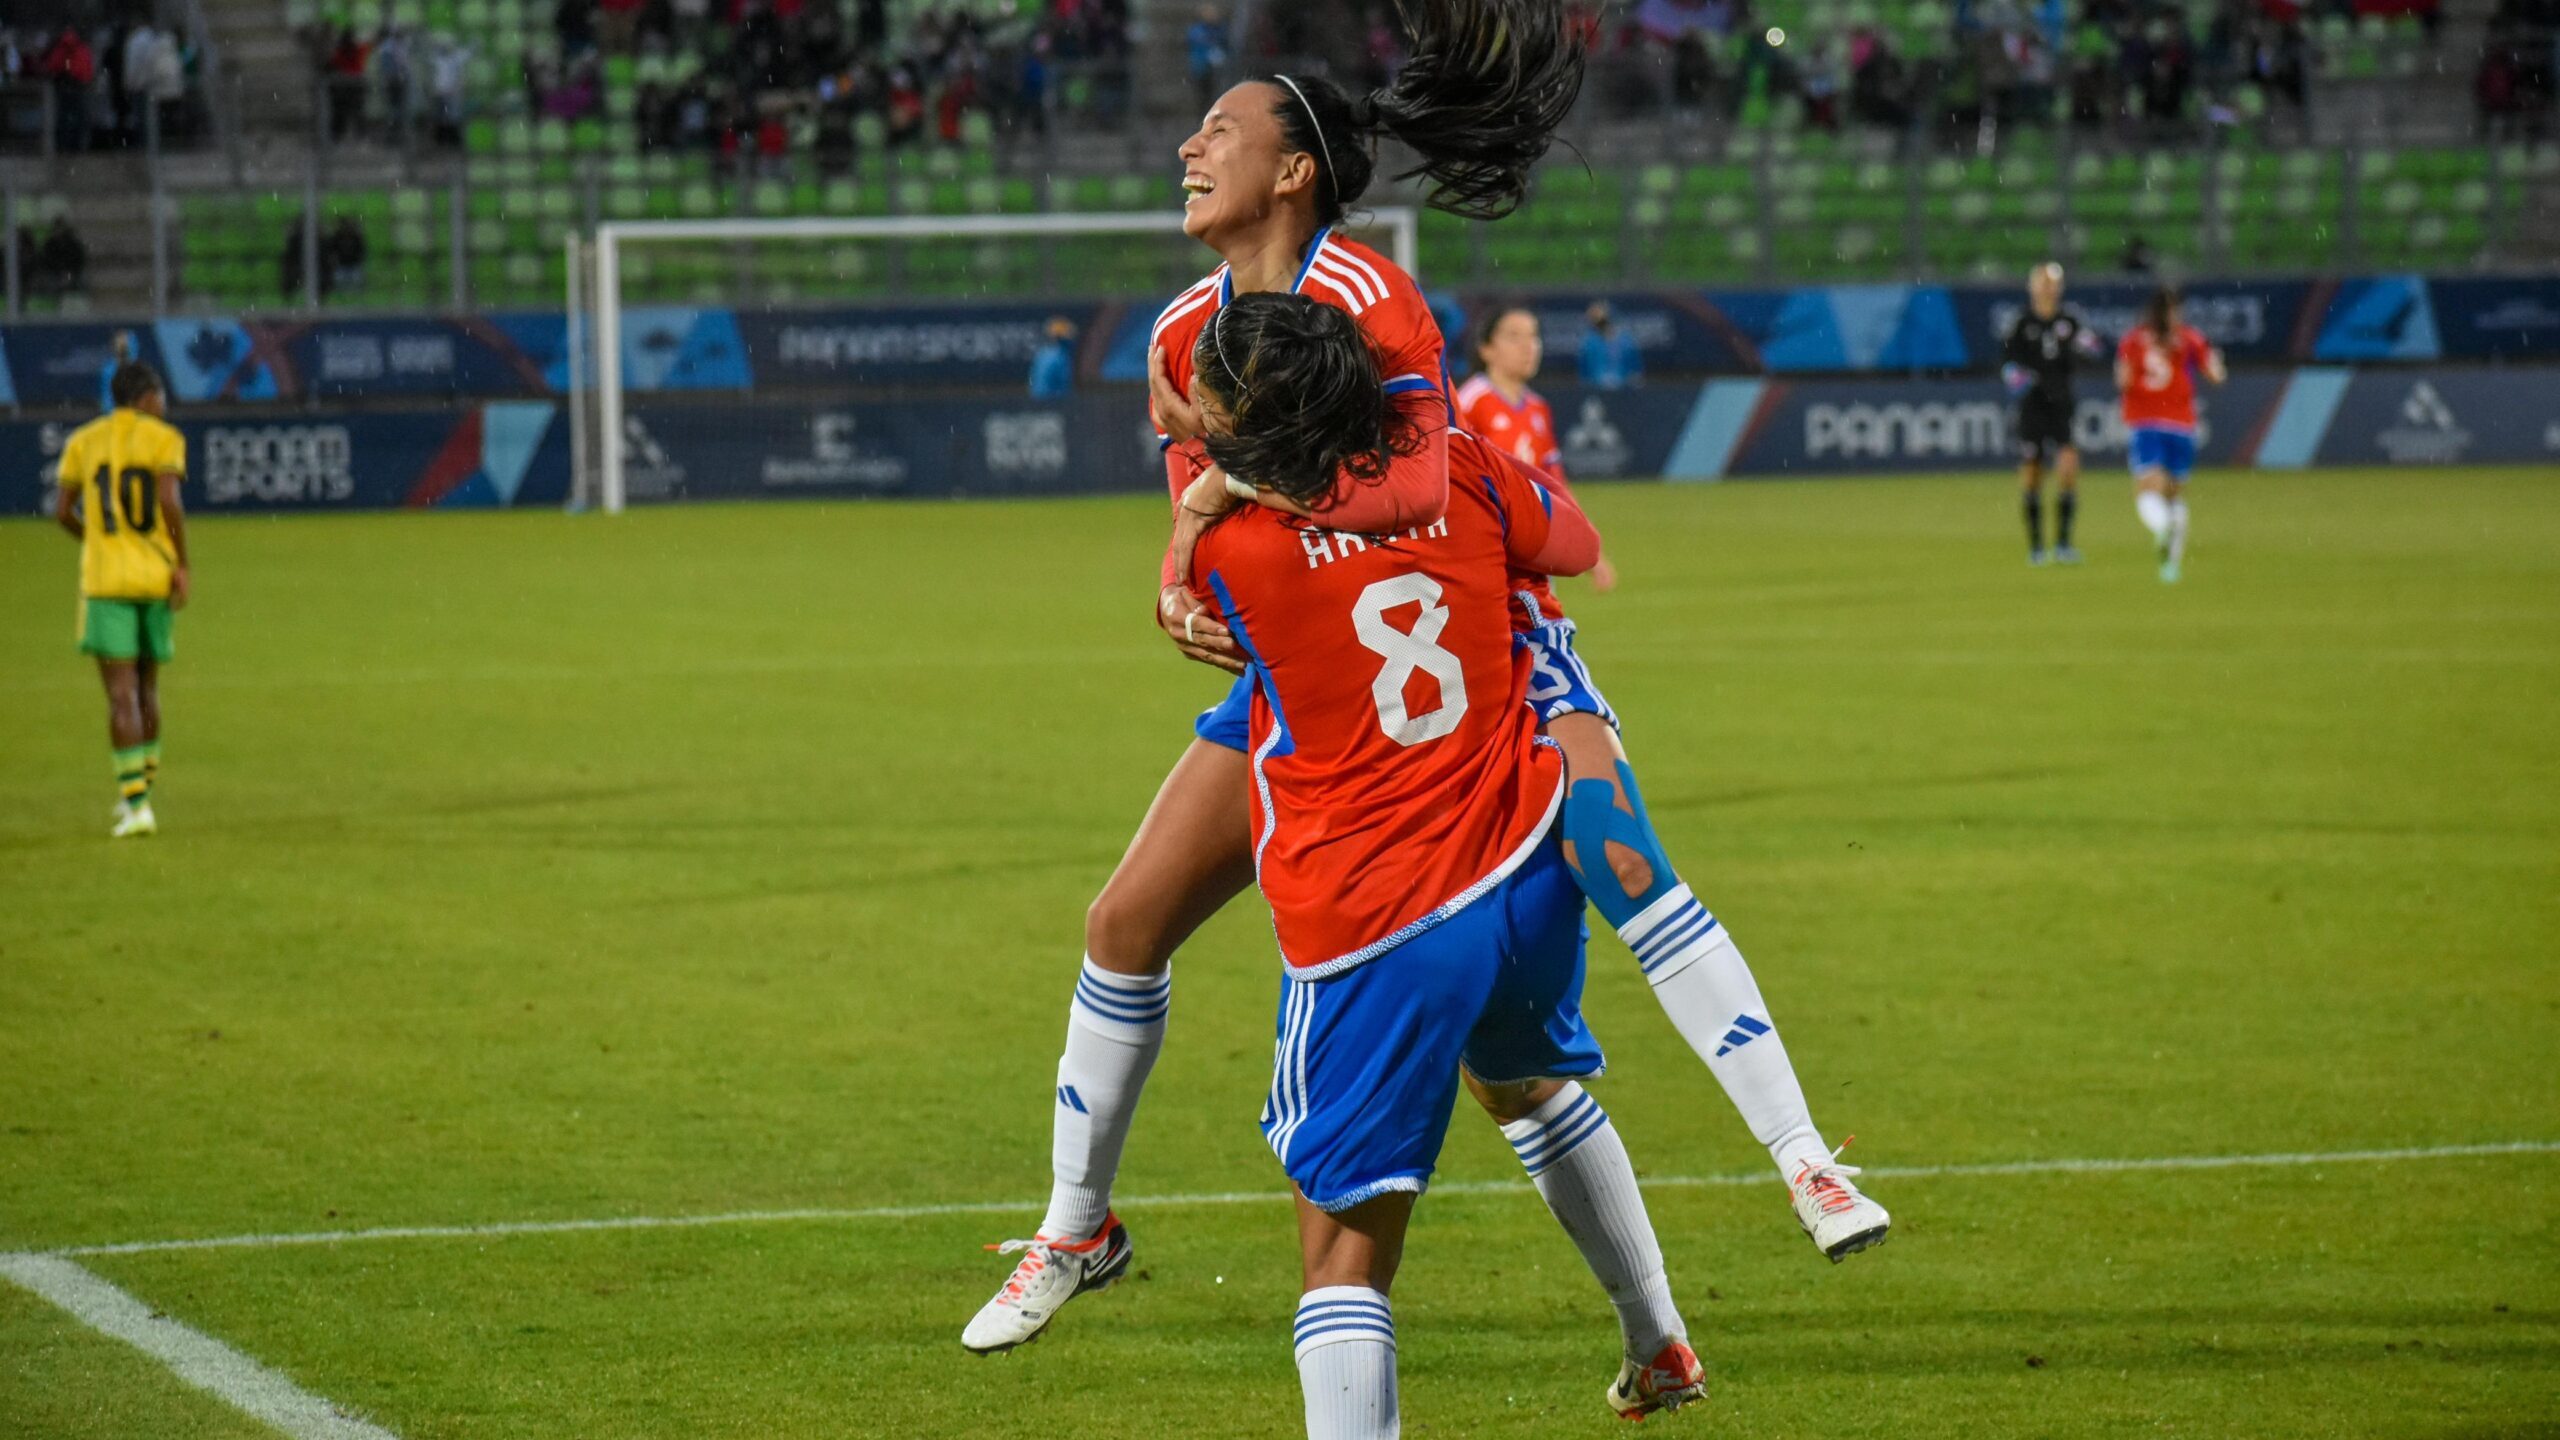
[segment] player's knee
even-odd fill
[[[1480,1080],[1471,1073],[1462,1071],[1469,1092],[1486,1112],[1499,1124],[1513,1123],[1534,1113],[1560,1091],[1564,1082],[1548,1079],[1493,1083]]]
[[[1103,969],[1126,974],[1156,974],[1167,968],[1174,946],[1163,917],[1108,886],[1088,907],[1085,928],[1086,955]]]
[[[1609,866],[1618,883],[1630,898],[1641,896],[1654,887],[1655,871],[1649,861],[1638,852],[1624,845],[1612,842],[1605,847]]]

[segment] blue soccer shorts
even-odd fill
[[[1591,713],[1617,728],[1620,721],[1601,693],[1575,646],[1576,626],[1571,619],[1557,619],[1514,637],[1531,655],[1532,669],[1527,699],[1544,724],[1571,713]]]
[[[2137,427],[2130,434],[2129,465],[2136,475],[2155,469],[2162,471],[2175,481],[2185,482],[2193,470],[2197,453],[2195,435],[2186,431],[2153,427]]]
[[[1423,1190],[1434,1169],[1456,1098],[1459,1064],[1487,1082],[1599,1075],[1605,1059],[1580,1010],[1585,939],[1583,895],[1563,860],[1561,836],[1551,831],[1519,868],[1480,898],[1416,937],[1348,971],[1315,981],[1283,977],[1273,1081],[1260,1128],[1291,1179],[1311,1202],[1332,1213],[1386,1193]]]
[[[1255,687],[1254,673],[1249,670],[1236,678],[1229,691],[1217,704],[1202,712],[1195,721],[1195,734],[1202,740],[1241,752],[1249,752],[1251,702]]]

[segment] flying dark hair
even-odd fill
[[[1562,0],[1395,0],[1410,42],[1409,58],[1390,84],[1355,98],[1327,78],[1273,74],[1255,77],[1281,92],[1274,112],[1289,148],[1314,156],[1320,169],[1315,195],[1319,222],[1331,226],[1365,194],[1374,177],[1376,139],[1389,135],[1415,152],[1421,162],[1393,178],[1427,177],[1426,204],[1468,218],[1496,219],[1511,213],[1525,198],[1530,168],[1544,155],[1582,88],[1585,63],[1584,45],[1568,25]]]
[[[2172,337],[2171,312],[2183,299],[2175,285],[2162,285],[2146,301],[2142,322],[2144,328],[2166,341]]]
[[[1479,371],[1484,368],[1483,351],[1492,343],[1504,320],[1514,314],[1527,314],[1536,322],[1536,312],[1526,303],[1503,303],[1487,307],[1478,317],[1470,329],[1467,358]]]
[[[110,379],[110,397],[114,407],[125,408],[137,405],[145,398],[164,389],[162,378],[149,364],[129,361],[118,366]]]
[[[1275,292],[1241,293],[1220,309],[1194,345],[1193,372],[1205,394],[1228,419],[1227,432],[1203,435],[1207,452],[1228,474],[1314,507],[1332,490],[1339,474],[1367,484],[1382,478],[1393,457],[1419,447],[1419,429],[1387,401],[1370,344],[1347,312],[1295,294]]]

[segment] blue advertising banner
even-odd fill
[[[2014,407],[1998,385],[1976,380],[1896,380],[1872,379],[1712,382],[1699,397],[1698,419],[1664,472],[1673,478],[1758,477],[2000,469],[2015,462]],[[2242,373],[2204,395],[2200,408],[2201,459],[2208,465],[2248,464],[2286,383],[2282,374]],[[2083,396],[2076,409],[2075,428],[2081,449],[2092,466],[2121,462],[2127,451],[2127,434],[2112,396]]]
[[[626,489],[632,499],[828,496],[994,496],[1152,490],[1164,484],[1160,451],[1138,395],[1126,390],[1054,401],[713,405],[667,400],[635,406],[627,414]]]
[[[2463,370],[2374,370],[2357,372],[2347,383],[2316,451],[2317,464],[2435,466],[2490,462],[2542,462],[2560,466],[2560,385],[2548,370],[2482,368]]]
[[[2310,358],[2325,363],[2413,362],[2439,359],[2442,353],[2427,280],[2415,274],[2352,278],[2337,284],[2322,319]]]
[[[2524,278],[2471,278],[2430,280],[2437,329],[2444,354],[2450,358],[2494,358],[2528,360],[2560,360],[2560,276]]]
[[[537,401],[401,412],[230,419],[177,416],[187,441],[189,469],[183,496],[189,509],[215,512],[496,506],[563,503],[569,467],[568,429],[556,405]],[[0,514],[36,514],[48,504],[61,451],[75,424],[64,422],[0,422]]]
[[[1068,320],[1082,337],[1092,334],[1100,305],[1066,302],[961,308],[916,306],[813,312],[745,312],[737,317],[748,365],[758,389],[901,384],[989,386],[1023,385],[1034,354],[1047,343],[1047,327],[1054,317]],[[1143,344],[1139,371],[1132,379],[1143,379]]]
[[[2183,286],[2185,318],[2236,363],[2263,363],[2293,359],[2297,335],[2314,287],[2306,281],[2206,281]],[[1955,301],[1975,370],[1996,369],[2003,338],[2027,305],[2023,275],[2016,286],[1967,286],[1955,290]],[[2155,286],[2121,281],[2070,285],[2066,298],[2110,343],[2137,326]],[[2108,370],[2102,359],[2091,372],[2102,378]]]

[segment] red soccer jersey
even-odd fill
[[[1526,390],[1516,406],[1481,373],[1467,380],[1457,391],[1457,423],[1493,445],[1559,481],[1565,478],[1551,406],[1535,390]]]
[[[1449,403],[1442,388],[1444,342],[1435,317],[1412,278],[1377,252],[1325,229],[1311,240],[1293,291],[1349,312],[1372,346],[1387,393],[1431,433],[1433,442],[1417,453],[1399,458],[1379,483],[1338,487],[1325,518],[1348,531],[1381,532],[1438,519],[1447,495],[1446,445],[1439,433],[1449,421]],[[1165,351],[1170,384],[1187,395],[1192,381],[1194,348],[1202,331],[1234,293],[1228,267],[1223,266],[1176,298],[1156,321],[1149,344]],[[1158,424],[1159,439],[1167,445],[1167,478],[1174,500],[1210,463],[1197,441],[1174,446]],[[1164,584],[1174,582],[1170,553],[1163,569]]]
[[[2130,378],[2122,393],[2122,417],[2129,427],[2193,431],[2196,421],[2194,375],[2206,366],[2212,347],[2194,327],[2180,326],[2172,344],[2165,347],[2148,327],[2137,327],[2121,340],[2118,354]]]
[[[1465,382],[1458,391],[1459,424],[1502,452],[1541,471],[1543,480],[1557,490],[1568,490],[1550,405],[1534,391],[1524,391],[1521,402],[1515,406],[1481,373]],[[1534,628],[1566,618],[1546,575],[1521,571],[1513,576],[1513,591],[1522,604],[1516,618],[1522,628]]]
[[[1535,744],[1536,718],[1525,702],[1529,659],[1513,640],[1508,589],[1514,567],[1577,572],[1598,557],[1598,538],[1572,503],[1470,436],[1452,443],[1449,509],[1438,523],[1376,538],[1317,528],[1265,506],[1242,506],[1199,543],[1197,594],[1215,604],[1257,665],[1251,722],[1257,869],[1286,963],[1305,979],[1338,972],[1384,953],[1465,907],[1514,869],[1542,837],[1561,799],[1562,769],[1553,748]]]

